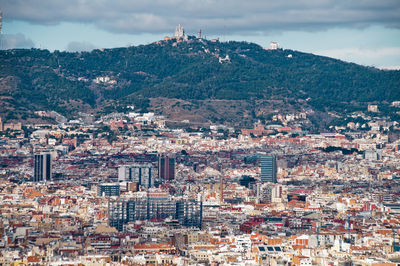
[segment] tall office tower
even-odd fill
[[[262,182],[266,182],[277,183],[277,173],[276,156],[274,155],[261,155],[260,159],[261,167],[261,180]]]
[[[49,153],[41,153],[39,154],[35,154],[34,157],[34,175],[32,180],[33,182],[50,181],[52,176],[51,169],[51,154]]]
[[[175,177],[175,158],[168,156],[164,155],[160,155],[159,158],[158,163],[159,179],[161,182],[174,179]]]
[[[118,180],[121,182],[135,182],[142,186],[149,188],[150,187],[154,186],[154,180],[156,176],[156,170],[151,163],[146,163],[140,164],[136,163],[136,164],[120,166],[118,172]]]

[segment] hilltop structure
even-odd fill
[[[175,31],[174,36],[170,37],[168,36],[164,37],[164,41],[174,40],[181,41],[187,41],[189,39],[187,35],[185,33],[184,27],[180,24],[176,27]]]
[[[182,25],[180,23],[176,28],[174,36],[176,38],[183,38],[185,35],[184,29]]]

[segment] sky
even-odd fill
[[[223,41],[232,40],[254,42],[266,48],[272,40],[278,42],[282,48],[314,53],[364,65],[392,69],[400,69],[400,0],[282,0],[278,1],[264,0],[124,0],[0,0],[0,9],[3,14],[2,32],[0,38],[0,49],[25,48],[38,48],[64,51],[89,51],[96,48],[124,47],[133,45],[148,44],[174,34],[175,27],[179,24],[183,25],[187,34],[196,36],[198,29],[202,29],[202,35],[208,39],[218,37]]]

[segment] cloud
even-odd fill
[[[86,42],[79,42],[73,41],[75,42],[70,42],[67,46],[66,50],[70,52],[71,52],[90,51],[96,48],[93,44]]]
[[[113,32],[138,34],[139,33],[156,33],[171,32],[176,25],[180,23],[190,30],[195,31],[199,28],[206,29],[209,34],[222,33],[241,33],[292,30],[322,30],[334,27],[365,27],[378,24],[390,27],[400,28],[400,0],[366,0],[360,1],[338,0],[288,0],[276,1],[254,0],[249,1],[237,0],[155,0],[151,1],[135,0],[102,0],[94,1],[70,0],[66,1],[42,0],[0,0],[0,3],[5,19],[27,21],[33,23],[46,25],[67,22],[92,23],[103,29]]]
[[[396,66],[391,66],[385,67],[387,66],[383,66],[377,67],[384,70],[400,70],[400,66],[398,65]]]
[[[357,62],[366,65],[380,67],[378,68],[394,69],[398,68],[398,62],[400,62],[400,47],[385,47],[381,48],[377,48],[373,49],[369,48],[351,48],[335,49],[323,50],[315,52],[315,54],[336,58],[341,59],[345,61],[352,62]]]
[[[31,48],[35,46],[32,40],[19,33],[20,34],[2,34],[0,37],[0,48],[4,50],[18,48]]]

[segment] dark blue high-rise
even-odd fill
[[[34,174],[32,180],[34,182],[41,182],[50,181],[52,176],[51,167],[51,154],[49,153],[42,153],[38,154],[34,154]]]
[[[276,156],[274,155],[262,155],[260,156],[261,176],[261,181],[264,182],[277,183],[277,171]]]

